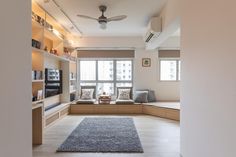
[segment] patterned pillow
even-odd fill
[[[119,93],[118,98],[120,100],[130,100],[130,95],[131,89],[118,89],[118,95]]]
[[[89,100],[93,99],[93,95],[94,89],[84,89],[80,90],[82,91],[80,99],[85,100]]]

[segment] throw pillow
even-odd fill
[[[148,101],[148,91],[137,91],[136,90],[135,95],[134,101],[137,103],[147,103]]]
[[[85,100],[89,100],[93,99],[93,95],[94,89],[84,89],[80,90],[82,91],[80,99]]]
[[[130,90],[132,89],[119,89],[118,92],[119,96],[118,94],[118,99],[121,100],[130,100]]]
[[[156,102],[157,100],[156,101],[155,91],[151,90],[149,90],[148,95],[148,102]]]

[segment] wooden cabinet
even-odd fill
[[[43,143],[43,103],[39,103],[41,102],[34,104],[32,104],[32,142],[34,145],[38,145]]]

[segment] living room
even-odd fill
[[[61,18],[57,19],[58,13],[53,16],[52,7],[54,12],[61,11],[64,13],[64,9],[59,3],[52,1],[47,2],[41,1],[32,1],[32,66],[33,128],[33,155],[36,156],[46,154],[43,150],[47,148],[49,143],[45,142],[53,139],[47,134],[63,134],[54,129],[59,125],[65,125],[64,121],[69,119],[69,123],[74,123],[81,120],[81,116],[83,116],[81,124],[89,117],[98,120],[105,120],[101,124],[102,134],[98,132],[92,132],[85,138],[88,138],[95,134],[99,136],[92,140],[98,144],[94,148],[92,143],[81,142],[78,138],[78,144],[71,145],[71,141],[66,140],[75,138],[70,138],[77,129],[75,124],[69,127],[71,133],[65,133],[66,139],[58,137],[59,142],[55,142],[50,146],[51,150],[50,156],[58,155],[59,152],[68,152],[69,157],[73,152],[106,153],[140,153],[144,156],[150,152],[144,150],[142,145],[137,141],[131,146],[124,145],[130,141],[122,140],[120,144],[108,147],[102,146],[108,144],[119,142],[109,136],[108,139],[100,137],[107,132],[103,129],[107,119],[114,119],[113,126],[122,125],[115,130],[123,129],[122,123],[114,124],[128,118],[136,124],[139,121],[135,118],[147,121],[151,121],[153,117],[157,117],[156,121],[163,121],[169,124],[167,128],[163,127],[167,132],[169,127],[174,127],[177,129],[171,134],[174,138],[169,135],[164,136],[159,140],[161,145],[171,145],[171,141],[175,140],[172,150],[166,153],[175,155],[179,155],[179,142],[180,98],[180,91],[179,87],[180,81],[180,30],[178,26],[171,36],[157,49],[145,49],[148,45],[152,44],[151,40],[145,43],[145,38],[149,38],[150,33],[153,29],[157,29],[155,37],[159,36],[158,31],[161,31],[161,17],[157,18],[150,17],[150,21],[146,29],[139,34],[139,28],[136,28],[138,33],[132,36],[127,34],[130,29],[122,28],[118,31],[112,31],[108,28],[101,30],[98,26],[97,21],[90,21],[94,28],[82,28],[77,34],[84,30],[83,36],[76,36],[63,27],[58,21],[63,20]],[[131,14],[127,13],[126,18],[116,21],[118,24],[123,21],[124,25],[129,25],[128,17],[132,20]],[[116,5],[114,2],[108,6],[100,4],[98,11],[106,8],[106,11]],[[120,135],[116,131],[110,136],[129,139],[126,134]],[[89,3],[85,6],[89,10],[97,6],[93,3]],[[163,7],[159,7],[159,13],[165,8],[165,3],[161,3]],[[116,27],[113,25],[107,24],[107,27]],[[165,136],[166,142],[160,142]],[[88,148],[81,148],[81,145],[86,145]],[[162,2],[157,2],[155,8]],[[88,36],[95,33],[97,36]],[[157,145],[159,142],[154,142],[153,145]],[[142,115],[150,115],[148,118]],[[133,148],[140,146],[137,150]],[[141,143],[148,143],[142,140]],[[147,34],[143,38],[142,34]],[[78,116],[72,118],[71,115]],[[154,118],[152,123],[156,123]],[[156,9],[152,14],[157,12]],[[67,14],[64,18],[68,18]],[[91,128],[88,130],[95,130]],[[158,129],[152,131],[158,131]]]
[[[233,7],[236,2],[191,1],[173,1],[169,0],[144,2],[138,0],[136,6],[126,5],[132,2],[78,1],[49,0],[43,1],[37,0],[41,11],[37,12],[31,6],[34,2],[26,0],[21,2],[8,1],[1,5],[1,13],[8,12],[9,18],[2,18],[2,33],[4,38],[2,42],[1,65],[2,78],[1,85],[1,138],[0,142],[1,146],[0,156],[44,157],[49,156],[112,156],[186,156],[190,157],[201,156],[222,156],[233,157],[236,153],[234,147],[235,127],[234,123],[235,95],[235,73],[232,69],[235,65],[234,59],[235,55],[235,21],[231,18],[235,11]],[[162,30],[153,42],[147,43],[151,36],[145,37],[153,17],[161,17]],[[145,20],[140,28],[135,28],[133,24],[139,26],[132,17],[138,16],[139,10]],[[97,18],[102,15],[111,19],[104,22]],[[51,10],[44,6],[57,7]],[[86,102],[95,99],[91,104]],[[137,36],[135,31],[141,34]]]

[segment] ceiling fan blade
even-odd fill
[[[77,16],[83,18],[94,20],[99,20],[97,18],[89,17],[91,16],[82,15],[78,14]]]
[[[119,16],[112,17],[107,19],[107,22],[114,21],[119,21],[124,19],[128,17],[125,15],[121,15]]]

